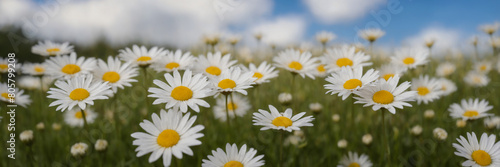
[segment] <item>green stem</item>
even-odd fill
[[[228,130],[227,131],[227,140],[231,139],[230,138],[230,134],[229,136],[230,130],[230,126],[231,128],[230,123],[229,111],[228,106],[229,108],[228,103],[228,98],[229,94],[225,94],[224,97],[225,95],[225,103],[226,107],[225,105],[226,113],[226,121]]]
[[[284,130],[280,130],[280,138],[279,142],[280,152],[280,157],[279,161],[280,167],[284,167],[283,156],[283,146],[284,140],[283,138],[284,134]]]
[[[148,80],[147,71],[147,67],[141,67],[143,74],[144,78],[143,82],[143,86],[145,93],[146,110],[147,111],[146,113],[149,113],[149,107],[150,103],[148,97],[147,98],[148,90]],[[147,117],[148,114],[146,114]]]
[[[387,128],[385,124],[385,113],[389,111],[385,110],[387,109],[383,109],[381,110],[382,114],[382,123],[383,137],[384,143],[386,147],[387,155],[386,154],[387,160],[387,165],[390,166],[391,164],[391,159],[390,155],[391,151],[390,150],[390,146],[388,142],[389,138],[388,140]]]

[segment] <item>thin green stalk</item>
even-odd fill
[[[385,113],[388,112],[386,109],[383,109],[381,110],[382,114],[382,123],[383,137],[384,143],[386,147],[387,155],[386,154],[387,160],[387,165],[390,166],[391,166],[391,159],[390,155],[391,151],[390,150],[390,146],[388,142],[388,136],[386,128],[387,130],[387,128],[385,124]]]
[[[227,140],[231,139],[230,138],[230,126],[231,128],[230,123],[229,111],[228,106],[229,108],[228,103],[228,98],[229,94],[225,94],[224,97],[225,95],[225,103],[226,117],[227,129],[228,127],[227,134]]]
[[[284,140],[283,138],[285,130],[284,132],[284,130],[280,130],[280,138],[279,142],[280,152],[280,156],[279,161],[280,167],[284,167],[283,154],[283,146]]]
[[[147,111],[146,113],[149,113],[150,105],[149,107],[150,103],[149,100],[147,96],[148,92],[148,80],[147,71],[147,67],[141,67],[143,74],[144,78],[143,82],[143,86],[145,93],[146,110]],[[149,114],[145,114],[147,115]]]

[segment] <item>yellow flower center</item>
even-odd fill
[[[473,110],[468,110],[464,112],[463,115],[463,116],[468,117],[474,117],[479,115],[479,113],[477,111]]]
[[[382,77],[387,81],[392,77],[394,77],[395,74],[386,74]]]
[[[492,160],[491,161],[491,156],[486,152],[482,150],[477,150],[473,152],[471,156],[474,161],[478,164],[482,166],[487,166],[491,164]]]
[[[447,89],[448,88],[444,85],[442,85],[441,90],[446,91]]]
[[[55,52],[59,52],[61,50],[58,48],[50,48],[48,49],[45,50],[50,54],[48,55],[55,55]]]
[[[9,67],[8,66],[7,64],[0,64],[0,69],[5,70]]]
[[[225,80],[221,80],[218,84],[218,88],[219,87],[223,89],[226,89],[231,88],[231,89],[235,87],[236,87],[236,83],[233,80],[229,79],[223,79]]]
[[[358,163],[354,162],[353,162],[347,167],[360,167],[360,165]]]
[[[152,60],[152,58],[148,56],[142,56],[138,58],[135,60],[139,62],[144,62]]]
[[[478,84],[481,83],[482,83],[482,79],[479,77],[475,76],[473,79],[474,83]]]
[[[77,73],[81,70],[79,66],[74,64],[68,64],[66,65],[60,70],[64,73],[69,74],[73,74]]]
[[[293,62],[289,63],[288,67],[292,69],[299,70],[301,70],[303,68],[302,64],[296,61],[291,61]]]
[[[79,112],[76,112],[74,116],[76,117],[74,118],[81,119],[82,119],[85,114],[86,117],[87,113],[84,111],[83,115],[81,111],[77,111]]]
[[[418,94],[422,96],[424,96],[428,94],[429,92],[430,94],[430,90],[426,87],[418,87],[417,90]]]
[[[336,63],[337,65],[337,66],[341,67],[346,66],[352,66],[353,64],[352,60],[351,60],[348,58],[339,58]]]
[[[219,68],[215,66],[211,66],[207,68],[206,69],[205,71],[210,74],[212,75],[216,75],[217,76],[221,74],[221,72],[220,68]]]
[[[179,86],[175,88],[174,88],[171,93],[171,97],[175,99],[176,100],[183,101],[188,100],[192,98],[193,94],[192,90],[191,90],[187,87],[183,86]]]
[[[171,70],[180,66],[178,63],[174,62],[169,62],[171,63],[166,64],[165,68],[167,68]]]
[[[351,79],[347,81],[343,84],[344,89],[354,89],[358,87],[361,87],[362,86],[362,82],[358,79]]]
[[[253,77],[258,78],[255,80],[261,79],[263,76],[263,74],[259,72],[255,72],[253,76]]]
[[[381,90],[373,94],[372,100],[377,103],[384,104],[389,104],[393,102],[394,101],[394,97],[393,94],[388,91],[384,90]]]
[[[235,160],[231,161],[230,161],[225,164],[224,167],[243,167],[243,164],[241,162],[237,161],[233,161]]]
[[[320,72],[325,72],[326,70],[324,66],[325,65],[320,65],[317,67],[317,71]]]
[[[40,73],[45,71],[46,70],[42,67],[37,66],[35,67],[34,68],[35,71]]]
[[[85,89],[81,88],[77,88],[75,89],[71,92],[69,96],[70,98],[71,99],[77,101],[75,100],[79,101],[83,100],[90,96],[90,93]]]
[[[403,63],[407,65],[410,65],[414,63],[415,61],[415,59],[411,57],[406,57],[408,58],[403,59]]]
[[[161,146],[167,148],[171,147],[177,144],[180,139],[180,136],[175,130],[167,129],[161,132],[157,138],[157,144]]]
[[[286,117],[282,116],[275,118],[272,122],[272,124],[279,127],[280,126],[282,126],[286,128],[287,127],[291,126],[293,124],[292,120]]]
[[[481,67],[480,65],[480,70],[483,71],[485,71],[487,67],[485,66],[487,65],[482,65]]]
[[[228,110],[232,111],[238,109],[238,105],[235,103],[231,103],[233,102],[229,103],[228,104]]]
[[[114,83],[120,80],[120,75],[116,72],[112,71],[108,71],[110,72],[107,72],[103,75],[102,80],[107,81],[111,83]]]
[[[2,93],[1,96],[6,99],[10,99],[10,96],[9,98],[8,93]]]

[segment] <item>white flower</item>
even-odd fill
[[[106,140],[102,139],[98,139],[95,144],[94,147],[96,151],[102,151],[106,150],[107,146],[108,146],[108,142]]]
[[[338,141],[337,146],[340,148],[346,148],[348,144],[348,141],[344,139],[342,139]]]
[[[324,44],[325,44],[330,41],[336,38],[336,35],[330,32],[324,31],[322,31],[318,33],[315,36],[316,40],[321,43]]]
[[[50,107],[57,106],[56,111],[60,110],[64,111],[67,109],[71,110],[74,106],[78,105],[79,109],[85,110],[87,104],[92,105],[94,104],[94,100],[104,99],[108,99],[107,94],[112,94],[111,86],[105,83],[97,81],[93,81],[92,75],[87,76],[77,76],[65,81],[56,81],[55,86],[58,88],[52,88],[46,93],[50,94],[47,96],[48,98],[57,99],[48,106]]]
[[[464,120],[473,120],[485,117],[490,115],[492,114],[487,113],[485,113],[493,108],[493,106],[488,106],[488,101],[484,100],[483,98],[480,102],[478,98],[474,99],[471,98],[467,100],[465,99],[461,99],[461,104],[455,103],[450,105],[448,109],[449,113],[450,111],[450,116],[454,118],[460,118]]]
[[[413,78],[411,88],[412,90],[417,92],[417,94],[416,99],[419,105],[422,101],[425,105],[426,104],[435,100],[439,99],[439,98],[442,94],[442,88],[437,79],[433,78],[428,78],[430,77],[426,75],[422,75],[418,78]]]
[[[80,108],[74,108],[64,113],[64,122],[72,127],[82,127],[84,126],[84,122],[83,117],[84,115],[86,120],[89,124],[93,123],[97,116],[97,112],[96,114],[90,107],[84,110],[84,114],[83,115]]]
[[[162,49],[164,48],[153,47],[149,50],[144,46],[138,47],[140,46],[134,45],[133,45],[132,49],[128,48],[123,49],[119,50],[119,54],[118,56],[124,61],[133,63],[138,65],[142,67],[146,67],[157,61],[160,57],[165,55],[170,51],[166,50]]]
[[[338,96],[342,96],[342,100],[344,100],[352,94],[367,85],[371,85],[373,82],[379,78],[378,72],[373,69],[368,70],[364,75],[362,66],[359,66],[355,68],[342,67],[340,71],[336,71],[330,76],[326,78],[326,81],[330,83],[323,86],[329,91],[325,93],[338,94]]]
[[[192,73],[190,70],[186,70],[181,78],[180,73],[176,70],[173,74],[165,73],[164,76],[167,82],[167,83],[159,80],[155,80],[152,82],[160,88],[149,88],[148,92],[153,93],[147,96],[152,97],[158,98],[152,104],[157,104],[166,103],[165,108],[168,109],[173,107],[176,110],[180,109],[184,113],[188,111],[188,107],[199,113],[200,110],[198,106],[209,107],[211,106],[205,101],[201,99],[211,95],[211,90],[207,87],[209,83],[206,77],[201,74],[192,75]]]
[[[131,82],[136,82],[138,81],[132,78],[138,75],[137,68],[132,67],[130,63],[126,63],[122,64],[122,63],[118,58],[114,58],[109,56],[106,62],[98,58],[97,67],[94,71],[95,78],[97,81],[108,82],[112,89],[115,94],[118,88],[124,89],[124,86],[131,87]]]
[[[42,76],[46,74],[46,72],[45,74],[47,68],[45,64],[46,63],[24,63],[21,68],[22,73],[34,76]]]
[[[371,134],[366,134],[362,136],[362,142],[367,145],[370,145],[372,142],[373,138]]]
[[[312,57],[312,54],[309,52],[305,52],[301,53],[300,51],[291,49],[287,49],[287,50],[280,52],[277,57],[274,57],[273,60],[276,66],[280,68],[282,68],[293,73],[293,74],[297,74],[304,78],[307,76],[312,79],[314,79],[314,77],[313,73],[317,64],[317,58]]]
[[[372,163],[367,155],[363,154],[362,154],[358,156],[358,153],[354,152],[348,152],[348,155],[343,157],[340,163],[341,164],[336,167],[372,167],[373,164]]]
[[[420,125],[416,125],[414,126],[410,129],[410,133],[416,136],[420,135],[421,134],[423,130],[421,126]]]
[[[444,78],[440,78],[438,79],[438,83],[440,86],[442,95],[446,96],[449,95],[457,90],[457,87],[454,82],[448,79]]]
[[[42,122],[38,122],[40,123],[36,124],[36,129],[41,131],[44,130],[45,130],[45,124]]]
[[[323,108],[323,107],[320,103],[316,102],[317,103],[312,103],[309,105],[309,109],[313,112],[320,112]]]
[[[467,121],[465,120],[460,119],[456,121],[456,127],[461,128],[465,127],[467,123]]]
[[[401,65],[395,64],[385,64],[380,67],[378,71],[379,71],[380,78],[384,78],[386,81],[390,78],[396,75],[401,76],[407,71],[407,68]]]
[[[443,129],[438,127],[439,128],[435,128],[433,131],[433,134],[436,139],[441,140],[445,140],[447,138],[448,134],[446,131],[446,130]]]
[[[428,119],[432,119],[435,115],[435,114],[434,110],[430,109],[428,111],[427,109],[424,113],[424,117]]]
[[[439,64],[437,68],[436,69],[436,75],[441,77],[445,77],[450,75],[454,73],[456,69],[456,68],[455,64],[449,62],[445,62],[440,64]]]
[[[75,52],[73,52],[69,55],[68,55],[52,57],[46,61],[46,66],[47,68],[46,73],[55,77],[59,79],[68,79],[78,75],[85,74],[90,74],[93,69],[95,69],[96,65],[96,60],[93,58],[89,58],[81,57],[77,58],[77,56]]]
[[[484,121],[485,126],[489,129],[493,129],[496,128],[496,129],[500,128],[500,117],[496,116],[492,116],[492,117],[485,118]]]
[[[496,135],[488,135],[484,132],[478,142],[475,132],[469,133],[468,131],[467,135],[467,139],[461,135],[457,140],[459,144],[453,142],[453,146],[456,150],[455,155],[468,159],[462,163],[462,166],[466,166],[477,167],[484,166],[493,167],[500,166],[500,143],[496,141]]]
[[[69,54],[69,53],[73,52],[73,46],[71,45],[67,42],[60,44],[62,43],[55,43],[47,40],[43,42],[39,41],[37,45],[33,46],[31,50],[33,52],[31,53],[37,54],[43,56],[53,56]]]
[[[333,114],[332,116],[332,120],[335,122],[339,122],[340,120],[340,116],[337,114]]]
[[[31,130],[26,130],[21,132],[19,137],[21,141],[25,143],[29,143],[33,141],[33,131]]]
[[[231,59],[231,55],[227,54],[223,56],[222,56],[221,52],[218,52],[214,53],[207,53],[207,56],[201,55],[198,58],[194,67],[193,67],[197,72],[206,74],[208,76],[219,76],[222,72],[227,70],[237,62],[236,60],[229,60]]]
[[[361,97],[353,97],[358,101],[354,102],[364,104],[364,107],[371,106],[374,111],[378,110],[381,108],[386,108],[390,112],[394,114],[396,112],[395,108],[403,109],[403,106],[411,107],[411,105],[406,102],[413,101],[417,93],[418,92],[412,91],[404,91],[411,86],[409,81],[404,82],[398,86],[399,78],[396,74],[396,76],[392,77],[387,81],[384,79],[379,79],[375,85],[370,85],[354,93]]]
[[[7,84],[5,83],[0,83],[0,101],[2,101],[6,103],[19,105],[26,108],[32,102],[29,95],[27,94],[25,94],[24,90],[23,90],[16,88],[9,88]],[[12,91],[13,89],[13,93]]]
[[[181,160],[184,154],[192,156],[193,152],[190,147],[202,144],[198,139],[199,138],[204,136],[200,131],[204,129],[203,125],[192,126],[196,120],[196,116],[191,117],[189,112],[184,115],[178,111],[170,110],[167,112],[161,109],[159,117],[156,113],[151,114],[153,122],[146,120],[139,125],[148,133],[140,132],[131,133],[131,136],[135,139],[132,144],[138,146],[136,150],[138,152],[136,156],[140,157],[146,154],[150,153],[149,162],[151,163],[163,156],[163,166],[170,166],[172,157],[172,155]]]
[[[385,32],[383,30],[379,29],[363,29],[365,30],[360,30],[357,35],[364,39],[370,42],[374,42],[375,41],[379,38],[385,35]]]
[[[82,142],[78,143],[77,143],[72,146],[70,151],[73,156],[77,157],[85,155],[88,148],[88,145],[85,143],[80,143]]]
[[[469,71],[465,76],[464,79],[465,83],[471,86],[478,87],[480,87],[487,86],[490,81],[490,79],[487,75],[473,71]]]
[[[265,61],[264,61],[257,67],[252,63],[249,64],[249,68],[250,69],[246,70],[254,73],[252,77],[257,78],[254,82],[257,84],[268,83],[270,79],[278,77],[278,72],[280,71],[275,70],[275,66],[274,68],[271,64],[269,64]]]
[[[22,68],[21,64],[18,63],[17,59],[10,59],[6,57],[7,58],[0,57],[0,74],[3,73],[8,73],[10,68],[14,68],[15,71],[17,71]],[[14,60],[13,61],[15,62],[8,62],[10,61]]]
[[[277,109],[273,105],[269,105],[270,112],[260,109],[253,114],[253,119],[254,125],[265,126],[260,129],[262,130],[266,130],[270,129],[283,130],[290,132],[293,130],[300,130],[300,127],[305,126],[312,126],[314,125],[310,122],[314,120],[311,115],[303,118],[300,118],[307,113],[302,112],[294,116],[293,117],[291,108],[286,109],[284,113],[279,113]]]
[[[395,51],[395,56],[391,57],[391,62],[392,64],[401,65],[409,69],[413,69],[420,65],[425,65],[428,61],[427,59],[429,55],[428,51],[423,49],[405,48],[403,48]]]
[[[235,116],[242,117],[244,116],[251,107],[249,100],[245,97],[237,94],[232,94],[230,99],[229,97],[228,100],[228,104],[229,118],[234,118]],[[217,97],[216,104],[213,109],[214,111],[214,116],[218,119],[224,122],[226,121],[227,115],[226,110],[225,97],[222,96],[218,98]]]
[[[212,81],[211,81],[215,90],[216,96],[220,94],[220,93],[225,94],[236,92],[246,95],[247,95],[247,91],[245,89],[251,88],[253,86],[251,86],[257,78],[253,77],[254,73],[252,72],[248,72],[242,71],[240,67],[236,67],[223,71],[219,76],[213,77],[212,76]]]
[[[170,52],[165,56],[161,56],[158,60],[158,61],[153,62],[152,66],[150,66],[158,72],[171,72],[175,70],[186,70],[191,68],[194,63],[196,59],[192,56],[190,52],[186,52],[183,54],[181,50],[178,50],[174,52]]]
[[[326,69],[324,64],[318,64],[315,69],[317,70],[314,71],[314,75],[317,77],[322,77],[320,78],[327,76],[329,73]]]
[[[289,93],[280,93],[278,96],[278,101],[282,104],[286,105],[290,103],[292,100],[292,95]]]
[[[264,155],[255,156],[257,152],[255,149],[251,148],[247,151],[247,147],[245,143],[238,152],[237,144],[232,144],[226,143],[226,152],[220,148],[215,149],[217,150],[212,150],[212,155],[207,156],[208,160],[203,158],[203,161],[202,167],[227,167],[225,166],[232,167],[259,167],[264,165],[264,161],[263,159]]]
[[[372,65],[372,63],[367,61],[371,60],[370,59],[370,55],[364,55],[366,54],[361,51],[356,52],[356,48],[352,46],[349,46],[345,45],[339,48],[331,49],[326,50],[326,52],[320,59],[322,64],[325,64],[325,67],[329,73],[333,72],[338,71],[344,66],[352,68],[357,68],[361,66],[361,67],[368,66]]]
[[[492,24],[485,24],[480,26],[479,29],[489,35],[491,35],[495,33],[500,27],[500,23],[494,23]]]
[[[476,62],[474,65],[474,70],[477,72],[484,74],[486,74],[490,72],[492,68],[492,65],[493,63],[489,61],[483,60],[485,61]]]

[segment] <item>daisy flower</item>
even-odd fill
[[[138,76],[138,72],[136,68],[132,67],[130,63],[126,63],[122,64],[122,63],[118,58],[114,58],[109,56],[106,62],[98,58],[97,67],[93,72],[95,77],[96,81],[108,82],[112,89],[115,94],[118,88],[124,89],[124,86],[131,87],[131,82],[136,82],[138,81],[132,78]]]
[[[406,67],[400,65],[388,64],[384,64],[386,65],[382,65],[379,69],[380,78],[382,78],[386,80],[386,81],[390,78],[396,75],[402,76],[406,71],[407,70]]]
[[[422,75],[418,77],[420,78],[413,78],[412,81],[411,90],[416,91],[417,93],[416,99],[419,105],[422,101],[425,105],[426,104],[440,98],[439,97],[442,95],[442,88],[437,79],[433,78],[428,78],[430,77],[426,75]]]
[[[186,52],[183,54],[181,50],[178,50],[174,52],[170,52],[165,56],[161,56],[157,61],[152,64],[152,68],[156,70],[158,72],[172,72],[175,70],[185,70],[191,68],[192,64],[194,63],[195,59],[191,54],[190,52]]]
[[[384,108],[395,115],[395,108],[403,109],[403,106],[411,107],[412,105],[406,102],[413,101],[417,93],[416,91],[406,91],[411,85],[409,81],[404,82],[398,86],[398,84],[400,77],[396,75],[392,77],[387,81],[384,79],[379,79],[377,83],[373,85],[368,85],[363,89],[358,90],[355,94],[361,97],[353,97],[357,100],[354,104],[360,103],[365,105],[363,107],[371,106],[374,111]]]
[[[466,99],[462,99],[460,104],[457,103],[451,104],[448,110],[450,112],[450,116],[454,118],[460,118],[464,120],[473,120],[485,117],[492,115],[493,114],[485,113],[493,108],[493,106],[488,106],[488,101],[484,100],[483,98],[480,102],[478,98],[474,99],[471,98],[467,100]]]
[[[245,69],[245,71],[249,71],[254,73],[252,77],[257,78],[254,82],[259,85],[259,84],[268,83],[270,79],[278,77],[278,75],[279,71],[275,70],[275,67],[265,61],[264,61],[257,67],[252,63],[249,64],[249,69]]]
[[[93,123],[97,115],[92,109],[88,108],[83,111],[84,113],[83,115],[81,111],[79,108],[74,108],[64,113],[64,121],[69,125],[72,127],[83,127],[84,125],[84,121],[83,117],[84,115],[86,120],[89,124]]]
[[[465,76],[464,79],[465,83],[471,86],[478,87],[482,87],[488,85],[489,81],[490,83],[490,79],[487,75],[473,71],[469,71]]]
[[[40,84],[47,85],[51,85],[54,79],[50,77],[42,77],[42,78],[41,82],[39,77],[27,76],[21,76],[17,81],[18,86],[21,88],[28,90],[40,90],[42,85]],[[48,87],[44,86],[43,89],[43,91],[47,91]]]
[[[221,93],[226,95],[231,93],[234,92],[238,92],[242,94],[247,95],[247,91],[245,89],[251,88],[253,86],[251,86],[257,78],[253,77],[254,73],[252,72],[246,72],[242,71],[240,67],[235,67],[224,71],[218,76],[214,78],[212,78],[212,83],[214,87],[216,92],[216,96]]]
[[[488,166],[494,167],[495,166],[500,166],[500,144],[497,142],[495,142],[497,136],[493,135],[488,135],[484,132],[478,142],[475,132],[469,133],[468,131],[467,135],[467,139],[461,135],[457,140],[459,144],[453,142],[453,146],[456,150],[455,155],[468,159],[462,163],[462,166],[469,166],[473,167]]]
[[[329,74],[327,70],[325,68],[325,64],[318,64],[315,69],[317,70],[314,71],[314,75],[317,77],[321,77],[322,78],[328,75]]]
[[[148,120],[145,120],[139,124],[147,133],[139,132],[132,133],[131,136],[135,139],[132,144],[138,146],[136,150],[138,152],[136,156],[140,157],[146,154],[150,153],[149,162],[152,163],[162,157],[164,166],[170,166],[172,157],[172,155],[179,159],[183,159],[183,153],[188,155],[193,156],[193,152],[190,147],[202,144],[198,139],[199,138],[204,136],[200,131],[204,129],[204,125],[193,125],[196,120],[197,116],[190,117],[190,113],[183,115],[182,112],[171,110],[167,112],[161,109],[159,117],[156,113],[152,113],[152,122]]]
[[[34,76],[42,76],[44,75],[47,68],[45,64],[43,63],[24,63],[21,68],[22,73]]]
[[[315,36],[316,40],[322,44],[324,45],[330,41],[336,38],[336,35],[330,32],[324,31],[322,31],[318,33]]]
[[[9,58],[4,58],[0,57],[0,73],[7,73],[9,69],[9,65],[10,64],[14,64],[10,66],[10,67],[15,69],[15,71],[16,71],[21,68],[21,64],[17,63],[18,62],[17,59],[14,59],[14,63],[10,62],[9,61]],[[12,60],[12,59],[10,60],[11,62]]]
[[[330,83],[323,86],[329,91],[325,93],[338,94],[338,96],[342,96],[342,100],[346,99],[354,92],[362,88],[366,85],[368,85],[379,78],[378,72],[373,69],[368,70],[363,76],[363,67],[360,66],[354,69],[346,67],[342,67],[341,70],[334,73],[330,76],[326,78],[326,81]]]
[[[492,24],[485,24],[480,26],[479,29],[489,35],[491,35],[495,33],[500,27],[500,23],[494,23]]]
[[[59,79],[68,79],[81,74],[90,74],[93,69],[95,69],[96,63],[95,59],[93,58],[89,58],[81,57],[77,58],[77,56],[75,52],[73,52],[69,55],[60,56],[52,57],[46,61],[46,66],[47,68],[46,73],[51,75]]]
[[[232,120],[232,118],[236,117],[234,116],[243,117],[246,113],[251,107],[249,100],[245,97],[240,95],[235,94],[231,94],[232,98],[228,98],[228,106],[229,116]],[[225,122],[227,117],[225,99],[224,97],[217,98],[216,103],[216,104],[213,109],[214,109],[214,114],[216,118],[220,120]]]
[[[439,84],[441,89],[442,95],[446,96],[456,91],[457,89],[457,88],[456,84],[452,81],[448,79],[444,78],[440,78],[439,80],[438,78],[438,84]]]
[[[157,61],[162,56],[166,55],[169,51],[162,48],[154,47],[153,47],[149,50],[144,46],[138,47],[140,46],[134,45],[133,44],[132,49],[128,48],[123,49],[119,50],[119,54],[118,56],[124,61],[129,62],[133,62],[133,63],[138,65],[141,67],[146,67]]]
[[[474,70],[477,72],[484,74],[486,74],[491,71],[492,67],[492,62],[488,61],[479,61],[481,62],[476,62],[474,65]]]
[[[73,52],[73,46],[71,45],[67,42],[60,44],[62,43],[55,43],[47,40],[43,42],[39,41],[37,45],[33,46],[31,50],[33,52],[31,53],[37,54],[43,56],[50,56],[65,55],[70,53]]]
[[[219,76],[222,72],[227,70],[230,67],[234,65],[238,61],[234,60],[230,60],[231,56],[228,54],[222,56],[221,52],[218,52],[214,53],[208,53],[206,57],[204,55],[200,55],[197,60],[194,69],[198,72],[207,74],[209,76]]]
[[[492,117],[488,117],[484,119],[484,125],[489,129],[491,129],[496,128],[496,129],[500,128],[500,117],[496,116],[490,116]]]
[[[24,93],[24,90],[21,90],[17,88],[9,88],[7,83],[0,83],[0,101],[2,101],[9,104],[14,104],[19,105],[26,108],[28,104],[29,106],[32,102],[29,95]],[[10,92],[13,90],[15,92]]]
[[[282,68],[288,71],[292,72],[292,74],[299,74],[303,79],[306,75],[307,76],[311,78],[314,79],[313,71],[315,70],[317,58],[313,58],[310,52],[305,52],[301,53],[300,51],[291,49],[287,49],[287,50],[280,52],[277,57],[274,57],[273,60],[276,66],[280,68]]]
[[[379,29],[366,29],[358,32],[358,36],[359,36],[364,39],[370,42],[371,43],[375,41],[379,38],[385,35],[385,32],[383,30]]]
[[[329,71],[327,72],[333,72],[337,71],[341,69],[341,67],[348,66],[346,67],[356,68],[360,66],[368,66],[372,65],[372,63],[367,61],[371,60],[369,55],[365,55],[364,53],[360,51],[356,52],[356,48],[353,46],[341,46],[343,47],[332,49],[328,49],[321,59],[320,58],[322,64],[325,64],[325,68]]]
[[[442,77],[446,77],[450,75],[455,72],[456,68],[456,66],[452,63],[448,62],[444,62],[444,63],[439,64],[437,68],[436,69],[436,75]]]
[[[71,110],[74,106],[78,105],[79,109],[85,110],[87,104],[92,105],[94,104],[93,100],[105,99],[109,99],[106,95],[112,93],[111,87],[106,83],[101,82],[97,81],[93,81],[93,75],[89,75],[85,76],[77,76],[65,81],[56,81],[54,85],[58,88],[52,88],[46,93],[50,94],[47,96],[48,98],[57,99],[48,106],[50,107],[57,106],[56,111],[60,110],[65,111],[66,109]]]
[[[201,74],[197,74],[193,76],[191,70],[186,70],[181,78],[180,74],[177,70],[173,72],[173,77],[170,73],[165,73],[164,76],[167,82],[167,83],[159,80],[155,80],[152,82],[160,88],[149,88],[148,92],[153,93],[147,96],[152,97],[158,98],[152,104],[157,104],[166,103],[165,107],[166,109],[173,108],[176,110],[180,109],[184,113],[188,111],[188,107],[199,113],[200,110],[198,106],[209,107],[211,106],[205,101],[201,99],[211,95],[211,91],[208,87],[209,83],[206,77]]]
[[[343,156],[343,157],[340,163],[337,167],[370,167],[373,165],[368,156],[364,154],[362,154],[358,156],[358,153],[354,152],[348,152],[348,155]]]
[[[290,132],[293,130],[300,130],[300,127],[307,126],[314,126],[311,122],[315,119],[311,116],[300,118],[306,114],[306,112],[302,112],[293,116],[290,108],[286,109],[284,113],[279,113],[277,109],[273,105],[269,105],[270,112],[260,109],[259,108],[258,112],[253,113],[253,119],[254,125],[265,126],[260,129],[261,131],[270,129],[283,130]]]
[[[428,62],[427,58],[429,54],[427,50],[421,49],[404,48],[400,49],[395,52],[395,56],[391,57],[392,62],[390,63],[394,64],[401,65],[409,69],[413,69],[420,65],[424,65]]]
[[[226,151],[222,150],[221,148],[217,148],[217,150],[212,150],[212,155],[207,156],[208,160],[203,158],[203,161],[202,167],[241,167],[259,167],[264,165],[264,161],[263,159],[264,155],[254,156],[258,153],[255,149],[251,148],[247,151],[247,147],[245,143],[238,152],[237,144],[232,144],[226,143]]]

